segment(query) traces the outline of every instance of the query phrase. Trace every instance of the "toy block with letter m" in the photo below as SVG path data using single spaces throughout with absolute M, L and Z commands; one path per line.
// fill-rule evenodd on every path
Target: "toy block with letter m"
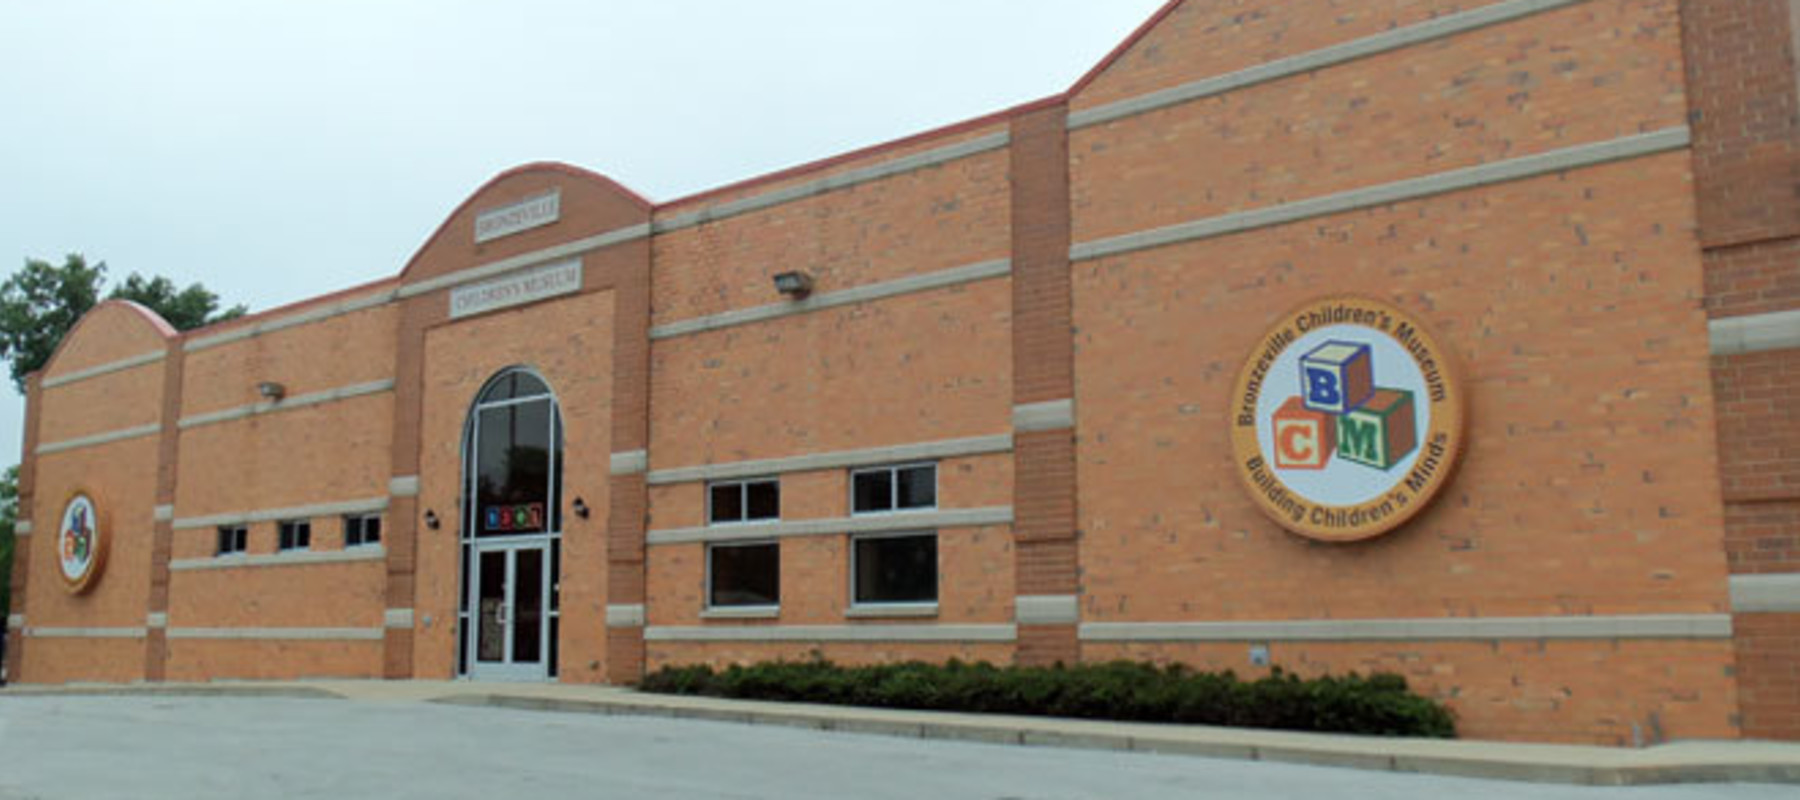
M 1377 390 L 1359 407 L 1339 417 L 1337 436 L 1339 455 L 1346 460 L 1386 470 L 1411 453 L 1417 445 L 1413 392 L 1385 388 Z

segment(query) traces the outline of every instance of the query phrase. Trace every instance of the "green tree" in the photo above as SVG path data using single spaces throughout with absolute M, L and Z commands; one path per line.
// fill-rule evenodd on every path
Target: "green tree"
M 0 356 L 9 362 L 15 387 L 22 391 L 24 376 L 44 366 L 61 340 L 86 311 L 98 304 L 105 281 L 106 266 L 103 261 L 90 265 L 81 254 L 69 254 L 60 267 L 40 259 L 27 259 L 23 268 L 0 285 Z M 165 277 L 146 278 L 134 272 L 106 296 L 135 301 L 157 312 L 178 330 L 187 330 L 244 315 L 246 309 L 241 304 L 219 312 L 217 295 L 197 283 L 181 289 Z
M 110 298 L 131 300 L 154 310 L 178 330 L 188 330 L 245 315 L 247 308 L 241 304 L 219 312 L 217 295 L 198 283 L 179 290 L 170 279 L 159 276 L 148 279 L 134 272 L 111 292 Z

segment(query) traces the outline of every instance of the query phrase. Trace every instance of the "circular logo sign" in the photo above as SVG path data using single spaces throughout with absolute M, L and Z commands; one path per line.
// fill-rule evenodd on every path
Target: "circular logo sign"
M 1313 539 L 1336 542 L 1364 540 L 1396 529 L 1424 509 L 1448 482 L 1462 446 L 1464 399 L 1449 354 L 1419 321 L 1386 302 L 1347 296 L 1315 300 L 1282 317 L 1260 340 L 1241 371 L 1233 395 L 1231 427 L 1237 470 L 1261 509 L 1288 530 Z
M 99 523 L 97 508 L 90 496 L 83 492 L 77 492 L 69 499 L 62 513 L 57 538 L 57 545 L 61 575 L 68 589 L 75 594 L 86 591 L 98 577 L 104 565 L 107 541 Z

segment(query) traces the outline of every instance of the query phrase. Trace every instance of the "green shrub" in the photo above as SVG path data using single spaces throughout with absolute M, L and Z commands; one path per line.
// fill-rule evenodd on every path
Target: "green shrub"
M 646 692 L 840 705 L 1263 728 L 1389 736 L 1454 737 L 1454 716 L 1445 706 L 1410 692 L 1403 676 L 1389 674 L 1334 676 L 1304 679 L 1278 669 L 1264 677 L 1246 682 L 1230 672 L 1198 673 L 1179 665 L 1165 666 L 1125 661 L 1048 667 L 1002 667 L 953 660 L 941 665 L 915 662 L 843 668 L 817 657 L 806 661 L 734 665 L 719 671 L 706 665 L 667 667 L 645 677 L 639 688 Z

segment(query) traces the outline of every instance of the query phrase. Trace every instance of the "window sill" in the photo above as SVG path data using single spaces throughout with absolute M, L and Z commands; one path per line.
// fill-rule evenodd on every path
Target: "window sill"
M 852 619 L 915 618 L 933 618 L 939 616 L 939 606 L 935 603 L 928 604 L 907 604 L 854 606 L 846 610 L 845 617 Z
M 699 617 L 704 620 L 778 619 L 780 615 L 780 607 L 769 607 L 713 608 L 704 610 Z

